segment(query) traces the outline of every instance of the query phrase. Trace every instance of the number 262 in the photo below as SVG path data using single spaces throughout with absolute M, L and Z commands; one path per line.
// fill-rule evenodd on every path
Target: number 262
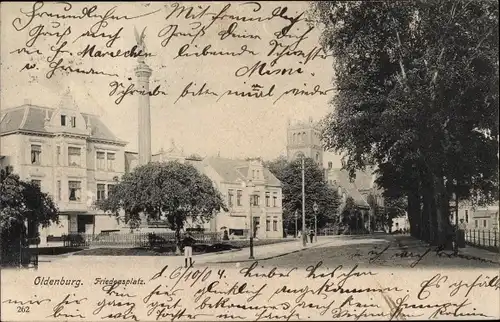
M 28 306 L 17 306 L 17 312 L 20 313 L 26 313 L 30 312 L 30 307 Z

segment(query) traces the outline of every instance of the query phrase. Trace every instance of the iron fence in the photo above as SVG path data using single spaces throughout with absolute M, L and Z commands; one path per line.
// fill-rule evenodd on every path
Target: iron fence
M 466 242 L 472 245 L 477 246 L 483 247 L 498 248 L 500 244 L 499 239 L 499 232 L 496 230 L 486 230 L 474 229 L 466 230 L 465 238 Z
M 64 235 L 62 237 L 64 247 L 104 247 L 108 246 L 115 247 L 155 247 L 171 245 L 175 244 L 175 232 L 157 232 L 153 233 L 103 233 L 95 235 L 91 234 L 83 234 L 83 233 Z M 222 233 L 216 232 L 191 232 L 191 236 L 200 244 L 210 243 L 211 244 L 216 243 L 222 240 Z

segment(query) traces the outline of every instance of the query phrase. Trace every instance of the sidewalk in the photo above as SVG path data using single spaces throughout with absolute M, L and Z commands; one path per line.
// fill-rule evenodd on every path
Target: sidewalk
M 491 262 L 500 263 L 500 254 L 468 245 L 464 248 L 459 248 L 458 254 L 469 257 L 474 257 L 482 259 Z M 423 241 L 417 239 L 411 236 L 405 235 L 392 235 L 392 236 L 399 247 L 404 248 L 406 247 L 411 248 L 429 248 L 430 246 L 429 244 Z

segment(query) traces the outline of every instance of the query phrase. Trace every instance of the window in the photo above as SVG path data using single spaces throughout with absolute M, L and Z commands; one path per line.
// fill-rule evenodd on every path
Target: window
M 61 115 L 61 126 L 66 126 L 66 117 L 65 115 Z
M 106 198 L 105 195 L 105 184 L 97 184 L 97 200 L 104 200 Z
M 252 178 L 256 179 L 255 178 L 255 170 L 252 170 Z
M 41 180 L 31 180 L 31 182 L 41 188 Z
M 31 164 L 41 165 L 41 146 L 39 145 L 31 145 Z
M 108 197 L 112 194 L 113 190 L 115 187 L 115 185 L 113 184 L 108 184 Z
M 485 218 L 483 221 L 483 227 L 486 228 L 487 226 L 487 221 Z
M 108 169 L 108 170 L 112 170 L 114 169 L 115 157 L 115 153 L 107 153 Z
M 328 163 L 328 169 L 332 169 L 333 165 L 331 161 L 329 162 Z
M 76 126 L 76 117 L 72 116 L 71 119 L 71 127 L 75 128 Z
M 465 222 L 468 223 L 469 221 L 469 219 L 468 210 L 465 210 Z
M 230 189 L 228 191 L 228 206 L 231 207 L 233 206 L 233 191 L 234 190 Z
M 105 168 L 105 152 L 98 152 L 100 151 L 96 152 L 97 156 L 96 166 L 98 170 L 104 170 Z
M 61 165 L 61 148 L 62 147 L 58 146 L 56 148 L 56 155 L 57 161 L 57 165 Z
M 252 196 L 252 205 L 255 206 L 259 206 L 259 195 L 255 194 L 253 195 Z
M 62 196 L 61 195 L 62 191 L 61 186 L 61 181 L 59 181 L 61 180 L 57 181 L 57 200 L 61 200 Z
M 81 149 L 79 148 L 73 147 L 69 147 L 68 150 L 68 165 L 71 166 L 81 166 Z
M 266 192 L 265 197 L 266 207 L 270 207 L 270 193 L 268 192 Z
M 237 206 L 242 206 L 241 200 L 242 198 L 242 190 L 237 190 Z
M 80 201 L 81 199 L 81 182 L 79 181 L 70 181 L 68 182 L 69 192 L 69 200 L 72 201 Z
M 266 220 L 266 231 L 270 231 L 270 220 Z
M 277 220 L 273 220 L 273 231 L 277 231 L 278 230 L 277 227 Z
M 475 228 L 478 228 L 478 220 L 475 220 Z
M 277 192 L 273 193 L 273 207 L 277 207 L 278 206 L 277 203 L 277 193 L 275 193 Z

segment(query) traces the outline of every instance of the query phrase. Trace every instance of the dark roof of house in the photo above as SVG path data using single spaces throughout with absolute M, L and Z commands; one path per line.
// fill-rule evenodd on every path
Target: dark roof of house
M 340 186 L 345 191 L 348 196 L 352 197 L 356 205 L 364 207 L 369 207 L 367 202 L 359 190 L 366 190 L 370 189 L 371 183 L 371 179 L 369 180 L 367 179 L 368 175 L 361 174 L 358 180 L 351 182 L 349 174 L 346 170 L 334 169 L 336 170 L 330 170 L 330 173 L 333 173 L 336 179 L 336 187 Z M 358 178 L 358 173 L 356 177 Z
M 244 180 L 247 178 L 249 161 L 243 160 L 239 160 L 229 159 L 217 157 L 210 157 L 203 160 L 208 164 L 221 176 L 224 181 L 229 182 L 235 182 L 239 179 L 240 180 Z M 266 168 L 264 166 L 264 177 L 266 184 L 274 186 L 280 186 L 281 182 Z
M 23 131 L 49 133 L 45 127 L 45 119 L 47 115 L 50 119 L 56 110 L 51 108 L 26 104 L 21 106 L 3 111 L 0 123 L 0 134 L 2 134 L 19 131 Z M 87 124 L 90 122 L 91 132 L 91 138 L 96 139 L 125 143 L 119 140 L 100 119 L 98 116 L 85 113 L 81 113 Z

